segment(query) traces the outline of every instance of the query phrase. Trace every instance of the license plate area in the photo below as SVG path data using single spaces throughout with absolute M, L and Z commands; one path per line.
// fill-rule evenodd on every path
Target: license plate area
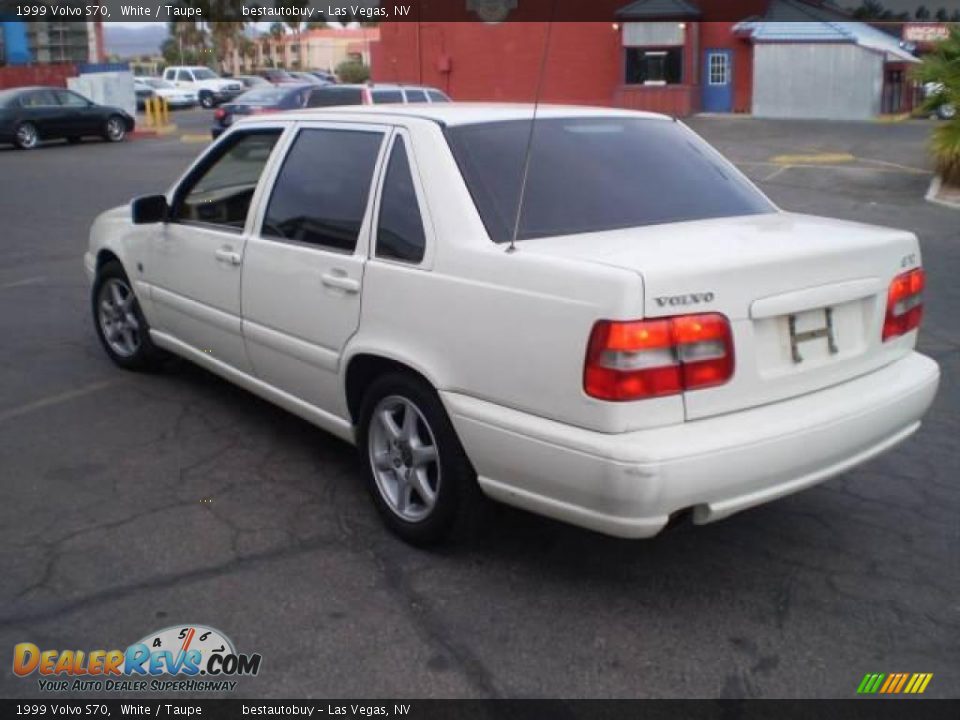
M 806 373 L 865 353 L 867 349 L 867 331 L 876 305 L 871 297 L 858 300 L 766 318 L 754 321 L 754 340 L 760 376 L 769 377 Z

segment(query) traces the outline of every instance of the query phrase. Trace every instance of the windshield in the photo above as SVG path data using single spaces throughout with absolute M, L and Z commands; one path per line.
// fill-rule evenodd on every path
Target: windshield
M 666 119 L 608 117 L 536 119 L 518 240 L 594 232 L 666 223 L 775 212 L 773 205 L 716 152 L 682 124 Z M 449 144 L 491 239 L 499 243 L 511 240 L 518 206 L 526 147 L 530 136 L 530 119 L 449 127 L 446 131 Z
M 217 79 L 220 77 L 210 70 L 206 68 L 194 68 L 193 71 L 194 78 L 197 80 Z
M 143 82 L 154 88 L 163 89 L 169 89 L 174 87 L 171 83 L 159 78 L 151 78 L 143 80 Z

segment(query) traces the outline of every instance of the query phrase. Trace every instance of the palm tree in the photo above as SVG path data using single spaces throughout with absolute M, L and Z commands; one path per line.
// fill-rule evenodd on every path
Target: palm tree
M 925 84 L 935 84 L 937 91 L 927 98 L 925 108 L 928 112 L 933 111 L 945 104 L 951 105 L 955 112 L 952 118 L 938 125 L 933 134 L 931 145 L 937 170 L 944 182 L 960 187 L 960 113 L 956 113 L 956 109 L 960 108 L 960 27 L 953 27 L 948 38 L 937 45 L 935 49 L 924 57 L 922 62 L 913 72 L 913 79 Z

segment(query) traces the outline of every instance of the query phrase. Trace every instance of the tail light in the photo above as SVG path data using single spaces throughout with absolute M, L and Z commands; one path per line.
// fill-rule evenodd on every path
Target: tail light
M 227 112 L 221 107 L 216 109 L 214 113 L 214 117 L 216 120 L 220 120 L 224 118 Z
M 584 390 L 591 397 L 612 401 L 627 401 L 675 394 L 690 390 L 720 385 L 728 381 L 734 371 L 734 350 L 729 322 L 723 314 L 709 313 L 629 322 L 601 321 L 594 326 L 588 345 L 584 376 Z
M 905 334 L 920 326 L 923 313 L 922 294 L 925 284 L 925 272 L 921 267 L 896 276 L 892 281 L 889 289 L 886 313 L 882 335 L 883 342 Z

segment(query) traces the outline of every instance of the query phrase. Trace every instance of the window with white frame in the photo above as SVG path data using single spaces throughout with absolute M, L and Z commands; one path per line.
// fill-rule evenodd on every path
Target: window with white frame
M 712 86 L 720 86 L 729 84 L 729 58 L 727 54 L 723 53 L 713 53 L 709 55 L 708 76 L 708 83 Z

